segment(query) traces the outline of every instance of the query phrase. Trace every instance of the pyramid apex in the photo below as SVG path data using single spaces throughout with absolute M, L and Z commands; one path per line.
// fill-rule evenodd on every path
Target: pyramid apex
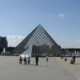
M 43 27 L 40 23 L 37 27 Z

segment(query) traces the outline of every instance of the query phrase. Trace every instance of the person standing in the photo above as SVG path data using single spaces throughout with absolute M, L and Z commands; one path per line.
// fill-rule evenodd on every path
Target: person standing
M 75 62 L 76 56 L 74 54 L 73 58 L 74 64 Z
M 22 57 L 20 55 L 19 62 L 21 65 L 22 63 Z
M 38 66 L 39 58 L 37 55 L 35 58 L 36 62 L 36 66 Z
M 24 60 L 24 64 L 27 64 L 27 60 L 25 55 Z
M 31 57 L 29 55 L 28 60 L 28 64 L 30 64 L 30 61 Z
M 71 60 L 70 63 L 71 64 L 75 64 L 75 60 L 76 56 L 74 55 Z
M 46 62 L 48 62 L 48 52 L 46 55 Z
M 48 62 L 48 55 L 46 55 L 46 62 Z

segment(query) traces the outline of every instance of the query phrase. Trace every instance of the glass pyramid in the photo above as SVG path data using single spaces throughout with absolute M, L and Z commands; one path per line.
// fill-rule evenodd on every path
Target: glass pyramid
M 43 55 L 48 53 L 50 57 L 51 56 L 59 56 L 61 53 L 61 47 L 57 45 L 57 44 L 46 31 L 40 24 L 25 38 L 17 47 L 16 46 L 15 52 L 19 54 L 22 54 L 20 53 L 25 54 L 38 55 L 42 56 Z

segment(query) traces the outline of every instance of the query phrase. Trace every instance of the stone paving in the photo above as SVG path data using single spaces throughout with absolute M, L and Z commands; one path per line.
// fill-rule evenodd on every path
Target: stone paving
M 33 57 L 31 60 L 31 64 L 29 65 L 19 64 L 18 59 L 18 57 L 16 56 L 0 56 L 0 80 L 78 80 L 75 75 L 73 75 L 71 71 L 70 71 L 63 65 L 57 60 L 55 59 L 57 58 L 49 58 L 49 62 L 47 63 L 45 59 L 46 58 L 40 58 L 39 61 L 39 66 L 35 66 L 35 60 Z
M 66 68 L 71 72 L 72 72 L 72 74 L 76 76 L 78 79 L 79 80 L 80 80 L 80 58 L 78 56 L 76 59 L 76 63 L 74 64 L 70 64 L 70 62 L 71 58 L 69 57 L 68 56 L 67 61 L 63 60 L 66 58 L 60 59 L 62 58 L 56 58 L 58 61 L 59 62 Z

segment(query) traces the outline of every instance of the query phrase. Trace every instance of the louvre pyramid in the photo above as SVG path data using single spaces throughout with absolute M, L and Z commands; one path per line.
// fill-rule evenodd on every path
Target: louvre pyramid
M 33 45 L 38 46 L 48 45 L 50 49 L 53 45 L 53 52 L 50 54 L 60 54 L 61 53 L 61 49 L 60 46 L 57 45 L 57 44 L 51 37 L 47 32 L 42 26 L 42 25 L 39 24 L 26 38 L 18 45 L 14 51 L 19 54 L 23 53 L 23 54 L 27 53 L 25 54 L 32 54 L 32 49 Z

